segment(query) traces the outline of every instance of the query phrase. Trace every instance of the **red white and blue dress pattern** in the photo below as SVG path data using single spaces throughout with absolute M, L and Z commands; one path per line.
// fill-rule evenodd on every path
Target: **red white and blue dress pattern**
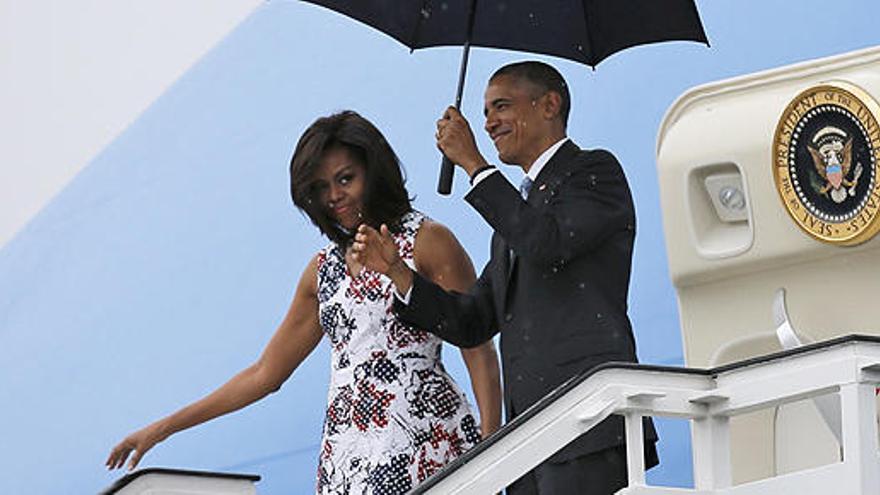
M 318 495 L 391 495 L 404 494 L 478 442 L 480 437 L 475 418 L 465 396 L 445 370 L 441 361 L 441 340 L 434 335 L 398 321 L 392 311 L 394 287 L 390 279 L 376 272 L 365 269 L 353 277 L 345 262 L 343 248 L 333 243 L 318 253 L 318 295 L 320 324 L 331 346 L 331 380 L 318 470 L 317 491 Z M 392 235 L 402 259 L 414 270 L 413 251 L 415 237 L 426 216 L 413 210 L 403 216 Z

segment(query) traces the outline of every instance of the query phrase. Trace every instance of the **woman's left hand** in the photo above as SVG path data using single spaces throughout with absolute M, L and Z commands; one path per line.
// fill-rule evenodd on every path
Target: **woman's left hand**
M 366 268 L 383 274 L 391 278 L 399 292 L 403 294 L 409 291 L 412 283 L 412 271 L 400 257 L 395 243 L 387 226 L 383 224 L 378 231 L 365 223 L 359 226 L 352 248 L 354 259 Z
M 380 232 L 365 224 L 361 224 L 358 228 L 352 248 L 354 259 L 368 269 L 387 275 L 393 265 L 401 261 L 395 244 L 386 225 L 381 225 Z

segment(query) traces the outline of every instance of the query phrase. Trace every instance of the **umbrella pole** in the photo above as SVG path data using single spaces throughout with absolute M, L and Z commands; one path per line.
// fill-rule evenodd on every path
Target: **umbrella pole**
M 469 57 L 475 14 L 477 0 L 471 0 L 468 18 L 466 37 L 463 47 L 457 91 L 455 101 L 455 108 L 460 110 Z M 454 164 L 445 155 L 442 160 L 439 181 L 437 189 L 438 193 L 442 195 L 450 195 L 452 188 L 452 184 L 454 172 Z

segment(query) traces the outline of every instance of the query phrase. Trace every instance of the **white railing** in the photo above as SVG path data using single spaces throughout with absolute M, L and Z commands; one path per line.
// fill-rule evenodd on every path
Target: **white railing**
M 708 370 L 624 364 L 607 364 L 562 386 L 503 429 L 414 490 L 413 494 L 491 494 L 499 491 L 613 413 L 625 416 L 629 484 L 618 495 L 722 494 L 727 495 L 813 494 L 864 495 L 880 493 L 880 461 L 878 453 L 875 388 L 880 382 L 880 337 L 850 336 Z M 731 476 L 729 424 L 732 417 L 801 400 L 817 397 L 837 391 L 841 408 L 842 461 L 733 486 Z M 671 488 L 645 485 L 642 420 L 644 416 L 684 418 L 691 421 L 694 488 Z
M 610 363 L 569 381 L 491 437 L 414 490 L 412 494 L 495 494 L 613 413 L 625 416 L 629 485 L 617 495 L 771 495 L 795 493 L 799 495 L 872 495 L 880 493 L 880 465 L 875 390 L 880 381 L 880 337 L 850 336 L 708 370 Z M 736 485 L 731 482 L 730 441 L 730 420 L 735 416 L 836 392 L 840 404 L 842 461 L 831 464 Z M 645 480 L 642 420 L 643 416 L 684 418 L 691 421 L 694 488 L 649 487 Z M 102 493 L 163 494 L 196 493 L 254 494 L 258 476 L 157 469 L 146 469 L 126 476 Z
M 256 489 L 254 484 L 260 480 L 260 476 L 247 474 L 223 473 L 161 468 L 146 468 L 128 474 L 116 481 L 113 485 L 102 491 L 99 495 L 256 495 Z

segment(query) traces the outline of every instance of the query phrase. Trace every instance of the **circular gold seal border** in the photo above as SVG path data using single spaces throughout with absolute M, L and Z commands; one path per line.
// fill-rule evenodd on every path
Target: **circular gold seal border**
M 779 119 L 774 136 L 772 153 L 773 173 L 777 191 L 785 209 L 798 226 L 807 233 L 818 240 L 838 245 L 851 246 L 868 241 L 880 231 L 880 134 L 880 105 L 865 91 L 853 84 L 841 81 L 835 81 L 808 88 L 792 99 Z M 836 105 L 846 109 L 860 121 L 864 127 L 874 160 L 874 183 L 866 203 L 857 216 L 842 223 L 831 223 L 814 216 L 806 209 L 797 196 L 789 171 L 789 154 L 792 135 L 801 119 L 811 110 L 819 106 L 829 104 Z

